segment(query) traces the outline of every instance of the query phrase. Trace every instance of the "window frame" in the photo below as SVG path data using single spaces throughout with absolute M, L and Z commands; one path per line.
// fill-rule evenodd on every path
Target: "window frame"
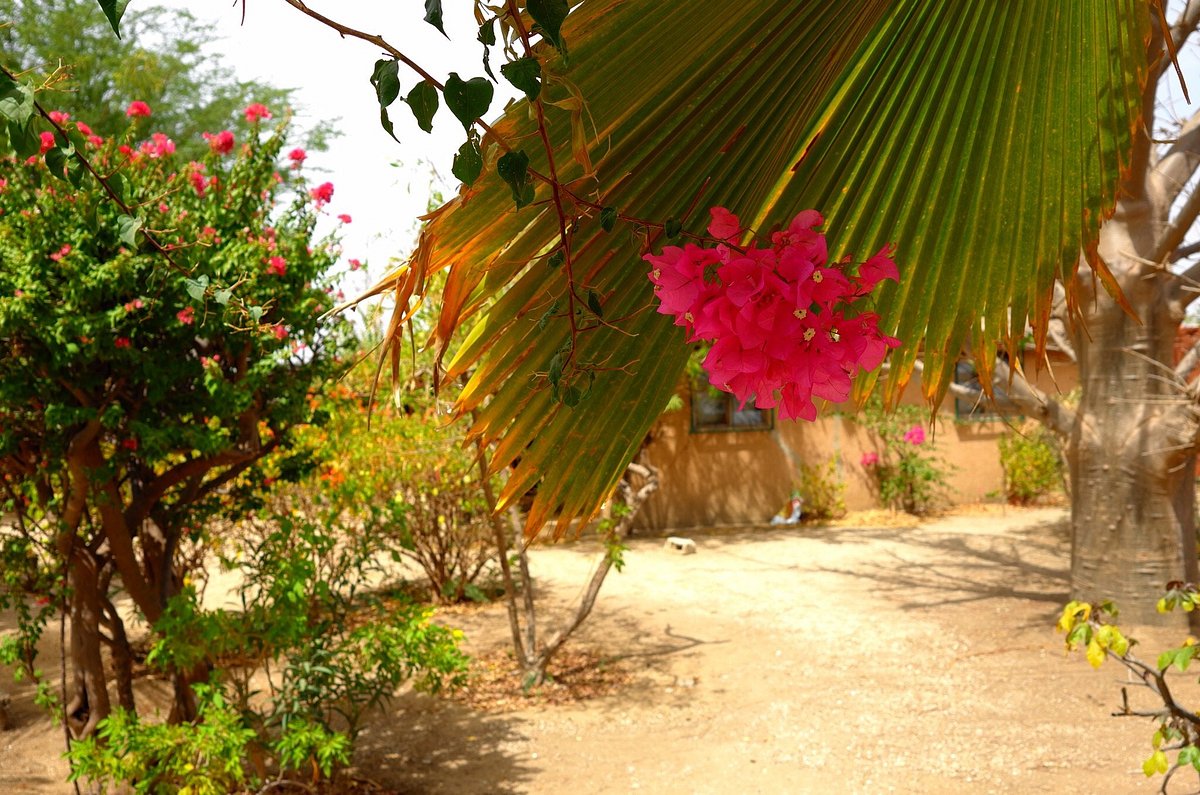
M 737 399 L 733 395 L 710 386 L 704 374 L 698 377 L 690 380 L 689 411 L 689 431 L 693 434 L 753 432 L 768 432 L 774 429 L 774 410 L 756 408 L 753 404 L 753 398 L 747 401 L 746 406 L 739 411 Z M 700 418 L 701 399 L 723 401 L 724 423 L 701 423 Z M 751 412 L 758 414 L 762 421 L 751 425 L 737 424 L 736 419 L 739 414 L 747 414 Z

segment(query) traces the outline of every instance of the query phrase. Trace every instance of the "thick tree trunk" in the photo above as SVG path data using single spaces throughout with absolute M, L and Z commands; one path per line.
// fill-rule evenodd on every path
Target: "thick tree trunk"
M 1184 385 L 1173 374 L 1173 345 L 1184 311 L 1170 299 L 1171 277 L 1142 259 L 1152 253 L 1155 224 L 1149 207 L 1124 203 L 1102 231 L 1100 252 L 1116 276 L 1139 320 L 1132 318 L 1096 285 L 1086 267 L 1081 279 L 1084 326 L 1076 335 L 1082 393 L 1068 452 L 1072 487 L 1072 551 L 1071 586 L 1073 598 L 1091 601 L 1113 599 L 1127 624 L 1183 623 L 1183 616 L 1159 616 L 1154 606 L 1169 581 L 1197 581 L 1194 505 L 1195 446 L 1200 417 Z
M 70 655 L 72 678 L 66 706 L 66 721 L 75 738 L 84 738 L 91 734 L 100 720 L 110 714 L 111 708 L 101 650 L 102 640 L 99 630 L 102 614 L 97 561 L 76 543 L 71 555 L 68 577 L 71 590 L 70 605 Z

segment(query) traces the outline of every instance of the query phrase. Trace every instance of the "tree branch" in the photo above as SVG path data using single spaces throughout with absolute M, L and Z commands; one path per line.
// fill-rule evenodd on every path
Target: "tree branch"
M 1033 417 L 1053 432 L 1063 438 L 1069 436 L 1075 421 L 1074 412 L 1033 385 L 1020 373 L 1014 373 L 1007 362 L 998 356 L 993 367 L 992 385 L 994 390 L 1003 391 L 1012 406 L 995 405 L 995 409 L 1000 413 L 1011 416 L 1021 414 Z M 986 400 L 984 392 L 953 383 L 950 388 L 951 393 L 967 399 Z M 914 372 L 923 372 L 923 361 L 918 359 L 914 365 Z

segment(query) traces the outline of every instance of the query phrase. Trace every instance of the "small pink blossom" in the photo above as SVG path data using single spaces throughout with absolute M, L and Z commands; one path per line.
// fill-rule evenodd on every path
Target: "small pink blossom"
M 102 137 L 92 134 L 94 135 L 88 135 L 87 140 L 91 145 L 98 148 L 103 145 L 104 141 Z
M 136 298 L 124 304 L 124 309 L 127 313 L 131 313 L 144 307 L 143 301 L 139 298 Z
M 877 453 L 872 451 L 868 451 L 863 454 L 860 463 L 864 468 L 873 466 L 879 462 L 879 457 Z
M 115 338 L 114 343 L 114 347 L 121 349 L 128 349 L 131 345 L 131 340 L 127 337 L 120 336 Z
M 246 108 L 244 112 L 247 123 L 254 123 L 262 119 L 268 120 L 272 118 L 272 114 L 266 106 L 260 103 L 253 103 Z
M 268 263 L 267 273 L 272 275 L 283 276 L 286 274 L 287 266 L 286 260 L 281 256 L 276 255 L 269 258 Z
M 72 248 L 69 244 L 65 244 L 56 252 L 48 256 L 52 261 L 61 262 L 70 252 Z
M 334 191 L 334 185 L 330 182 L 325 182 L 310 191 L 310 195 L 314 198 L 319 206 L 328 202 L 332 199 Z
M 341 223 L 345 224 L 349 224 L 353 221 L 349 214 L 339 214 L 337 217 Z
M 175 143 L 167 136 L 163 133 L 157 132 L 152 134 L 151 140 L 144 142 L 139 148 L 139 152 L 152 158 L 158 158 L 175 153 L 176 148 Z
M 281 324 L 275 324 L 271 329 L 273 336 L 278 340 L 283 340 L 288 337 L 288 333 L 285 327 Z
M 195 312 L 194 307 L 189 306 L 177 312 L 176 316 L 179 322 L 184 325 L 191 325 L 194 321 L 194 314 Z
M 212 151 L 220 155 L 224 155 L 228 154 L 233 150 L 235 143 L 234 134 L 229 130 L 225 130 L 215 134 L 207 133 L 203 133 L 202 136 L 209 144 Z
M 56 110 L 49 112 L 47 115 L 52 122 L 59 125 L 63 125 L 68 121 L 70 117 L 68 113 Z
M 93 132 L 89 125 L 81 121 L 76 121 L 76 128 L 82 135 L 89 136 L 93 134 Z
M 923 427 L 919 425 L 913 425 L 904 435 L 903 440 L 915 446 L 923 444 L 925 440 L 925 433 Z
M 126 110 L 127 117 L 149 117 L 152 111 L 146 102 L 139 100 L 135 100 L 129 104 Z
M 350 259 L 349 262 L 350 270 L 355 271 L 359 270 L 362 266 L 361 260 L 355 259 Z
M 42 131 L 40 134 L 40 143 L 39 154 L 44 154 L 56 146 L 55 135 L 49 131 Z
M 301 148 L 295 148 L 288 153 L 288 157 L 292 162 L 292 168 L 299 168 L 303 163 L 307 156 L 305 150 Z

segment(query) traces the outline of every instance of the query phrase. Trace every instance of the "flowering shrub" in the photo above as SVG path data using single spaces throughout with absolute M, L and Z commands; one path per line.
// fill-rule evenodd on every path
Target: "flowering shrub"
M 114 571 L 139 612 L 153 624 L 182 582 L 179 553 L 203 541 L 209 518 L 240 514 L 263 483 L 255 464 L 268 454 L 280 456 L 289 479 L 303 474 L 307 452 L 294 448 L 294 427 L 321 419 L 309 401 L 337 371 L 348 336 L 343 325 L 320 324 L 319 318 L 333 303 L 323 280 L 337 260 L 332 241 L 313 239 L 318 210 L 298 172 L 282 177 L 276 169 L 287 127 L 252 131 L 237 154 L 211 146 L 200 162 L 184 162 L 168 137 L 149 128 L 155 118 L 147 103 L 135 101 L 128 106 L 129 127 L 117 138 L 84 138 L 85 125 L 60 115 L 65 131 L 49 131 L 53 146 L 39 156 L 22 150 L 0 161 L 0 436 L 0 512 L 18 515 L 17 531 L 0 535 L 0 544 L 17 543 L 65 553 L 68 563 L 74 686 L 66 706 L 76 732 L 87 735 L 110 710 L 101 645 L 111 650 L 119 700 L 132 707 L 131 660 L 123 627 L 100 633 L 98 619 L 120 625 L 108 579 Z M 9 134 L 9 144 L 19 149 L 38 139 L 30 100 L 22 134 Z M 184 718 L 195 711 L 184 672 L 178 672 L 177 710 Z M 103 186 L 75 158 L 81 152 L 106 182 Z M 27 87 L 12 83 L 4 88 L 15 96 L 33 96 Z M 149 229 L 166 254 L 147 241 L 141 229 Z M 270 267 L 275 256 L 286 261 L 286 269 Z
M 842 517 L 846 514 L 845 495 L 846 485 L 840 474 L 837 459 L 833 457 L 822 464 L 801 464 L 798 483 L 798 490 L 804 499 L 803 512 L 806 519 L 822 520 Z
M 787 230 L 773 233 L 771 248 L 736 245 L 743 233 L 738 218 L 723 208 L 712 208 L 709 234 L 722 242 L 712 249 L 690 244 L 665 247 L 661 254 L 643 257 L 654 266 L 650 273 L 661 313 L 671 315 L 689 332 L 689 341 L 707 340 L 713 343 L 703 363 L 711 384 L 736 396 L 743 404 L 753 398 L 758 409 L 779 408 L 781 418 L 816 419 L 815 397 L 837 402 L 847 400 L 855 373 L 877 367 L 898 340 L 880 333 L 877 315 L 856 308 L 882 279 L 899 279 L 890 248 L 879 251 L 851 274 L 848 261 L 829 263 L 825 238 L 816 230 L 823 218 L 812 209 L 796 215 Z
M 872 433 L 879 445 L 879 449 L 865 452 L 860 462 L 877 488 L 881 501 L 884 505 L 916 515 L 922 515 L 931 511 L 944 496 L 947 489 L 948 468 L 936 454 L 933 443 L 928 441 L 921 421 L 922 411 L 918 406 L 900 405 L 893 412 L 885 412 L 876 399 L 863 409 L 858 418 Z

